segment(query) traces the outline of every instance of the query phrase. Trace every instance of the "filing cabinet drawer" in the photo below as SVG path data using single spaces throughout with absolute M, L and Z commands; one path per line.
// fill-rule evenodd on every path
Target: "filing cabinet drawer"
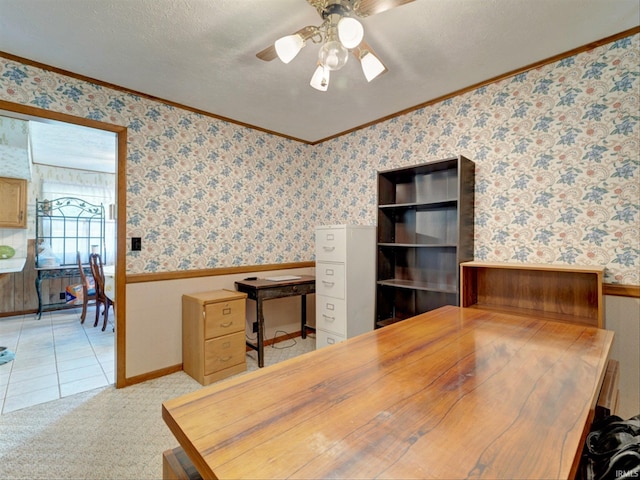
M 245 332 L 239 332 L 205 341 L 204 352 L 204 358 L 205 364 L 204 371 L 206 375 L 246 362 L 245 336 Z
M 347 339 L 346 337 L 321 330 L 316 330 L 316 347 L 317 349 L 339 343 Z
M 219 336 L 237 332 L 245 330 L 245 299 L 240 300 L 234 300 L 207 304 L 205 308 L 205 321 L 204 325 L 205 331 L 204 338 L 208 339 Z
M 316 248 L 316 300 L 315 304 L 316 316 L 316 348 L 321 348 L 356 336 L 371 330 L 375 325 L 376 257 L 376 227 L 371 225 L 336 225 L 318 225 L 315 230 Z
M 325 295 L 343 299 L 345 298 L 345 273 L 343 264 L 338 264 L 320 263 L 316 262 L 316 291 L 318 295 Z
M 344 299 L 337 299 L 330 297 L 318 295 L 316 298 L 316 329 L 326 330 L 346 337 L 347 333 L 346 306 Z
M 321 260 L 343 262 L 346 258 L 346 230 L 341 228 L 342 229 L 317 229 L 316 234 L 316 261 Z

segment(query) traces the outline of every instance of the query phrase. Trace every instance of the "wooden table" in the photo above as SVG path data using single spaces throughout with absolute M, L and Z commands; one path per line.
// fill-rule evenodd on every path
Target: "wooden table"
M 257 340 L 257 345 L 247 341 L 246 344 L 251 348 L 257 350 L 258 354 L 258 363 L 259 367 L 264 367 L 264 335 L 265 329 L 264 325 L 263 302 L 271 299 L 288 297 L 293 296 L 301 296 L 301 334 L 303 339 L 306 338 L 306 331 L 309 327 L 306 322 L 306 295 L 315 293 L 315 276 L 303 275 L 296 279 L 280 281 L 276 281 L 264 279 L 249 280 L 239 281 L 235 282 L 236 289 L 247 294 L 249 299 L 256 301 L 256 320 L 258 325 Z
M 236 377 L 163 403 L 163 418 L 203 478 L 394 478 L 437 478 L 540 479 L 573 478 L 605 371 L 614 333 L 596 328 L 473 309 L 445 307 L 242 376 Z
M 105 279 L 104 285 L 105 291 L 106 296 L 111 300 L 115 302 L 115 296 L 116 292 L 115 285 L 115 265 L 103 265 L 103 271 Z

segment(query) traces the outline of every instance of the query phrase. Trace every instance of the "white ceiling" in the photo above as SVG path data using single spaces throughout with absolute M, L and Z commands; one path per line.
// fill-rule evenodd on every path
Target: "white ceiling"
M 42 119 L 14 112 L 0 110 L 0 120 L 7 117 L 29 122 L 28 132 L 28 139 L 33 163 L 84 170 L 108 173 L 115 173 L 116 169 L 117 135 L 113 132 L 47 119 Z M 5 176 L 30 179 L 31 175 L 25 139 L 24 146 L 14 145 L 10 140 L 8 145 L 0 145 L 0 170 Z M 2 127 L 4 122 L 0 121 L 0 135 L 7 133 L 11 127 Z
M 312 143 L 571 50 L 640 25 L 640 0 L 420 0 L 362 19 L 366 39 L 390 71 L 368 84 L 353 56 L 343 69 L 333 73 L 328 92 L 319 92 L 308 85 L 315 67 L 319 46 L 310 42 L 290 64 L 261 61 L 254 55 L 280 37 L 308 25 L 320 25 L 321 17 L 305 0 L 0 0 L 0 51 L 217 115 L 225 118 Z
M 33 162 L 53 166 L 109 173 L 115 173 L 116 165 L 117 137 L 115 133 L 86 127 L 58 122 L 50 122 L 30 121 L 29 134 Z

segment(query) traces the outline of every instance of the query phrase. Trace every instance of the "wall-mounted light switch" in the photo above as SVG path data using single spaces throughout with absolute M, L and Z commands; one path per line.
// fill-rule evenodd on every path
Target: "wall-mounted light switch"
M 131 240 L 131 250 L 134 251 L 141 251 L 141 237 L 132 237 Z

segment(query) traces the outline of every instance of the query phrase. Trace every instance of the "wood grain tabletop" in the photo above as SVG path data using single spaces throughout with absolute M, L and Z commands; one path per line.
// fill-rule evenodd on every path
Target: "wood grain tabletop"
M 218 383 L 163 403 L 162 417 L 204 478 L 393 478 L 436 478 L 539 479 L 572 478 L 605 372 L 614 333 L 596 328 L 473 309 L 444 307 L 325 348 Z

